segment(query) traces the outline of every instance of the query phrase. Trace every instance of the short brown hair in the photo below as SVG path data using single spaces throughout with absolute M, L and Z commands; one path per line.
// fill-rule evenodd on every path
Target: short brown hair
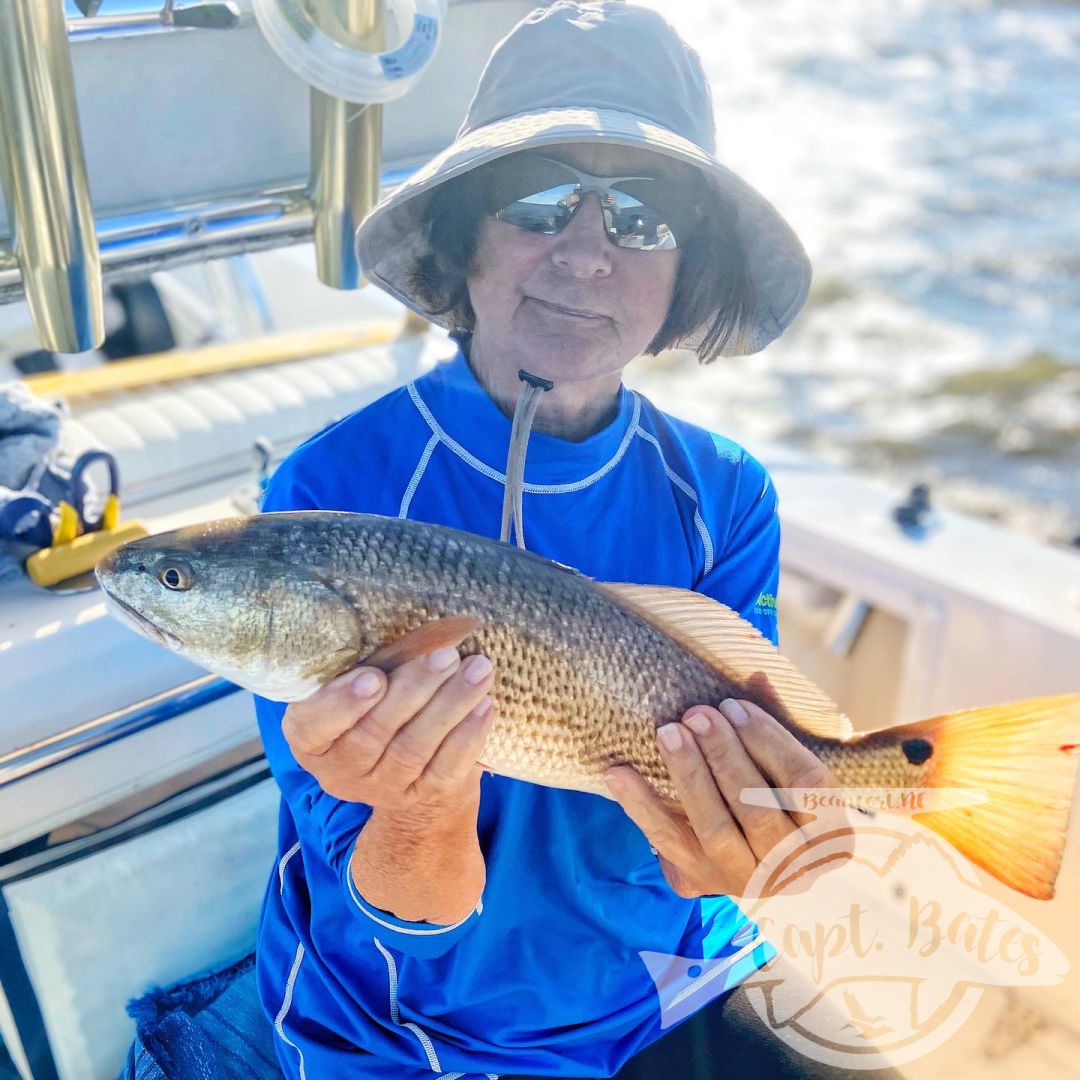
M 655 355 L 701 327 L 707 327 L 703 339 L 696 351 L 700 362 L 708 363 L 727 352 L 744 352 L 754 306 L 753 285 L 736 228 L 737 209 L 733 203 L 705 185 L 704 179 L 687 193 L 699 208 L 709 205 L 711 212 L 700 214 L 697 228 L 679 245 L 680 257 L 670 306 L 663 324 L 644 352 Z M 423 211 L 421 227 L 430 249 L 411 269 L 409 288 L 431 314 L 445 316 L 452 334 L 473 331 L 476 317 L 468 295 L 467 278 L 473 265 L 480 225 L 487 212 L 473 171 L 437 186 Z

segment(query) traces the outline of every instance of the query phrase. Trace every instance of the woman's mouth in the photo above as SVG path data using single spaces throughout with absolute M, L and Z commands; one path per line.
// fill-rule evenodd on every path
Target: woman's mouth
M 547 310 L 564 317 L 581 320 L 599 321 L 607 318 L 606 316 L 584 310 L 567 307 L 531 297 L 532 300 Z

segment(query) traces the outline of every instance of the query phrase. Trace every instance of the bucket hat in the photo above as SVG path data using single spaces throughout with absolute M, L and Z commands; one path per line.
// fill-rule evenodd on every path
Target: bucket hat
M 492 51 L 455 142 L 429 160 L 369 213 L 357 231 L 357 254 L 362 271 L 381 288 L 432 322 L 447 327 L 446 316 L 429 311 L 410 287 L 414 265 L 430 250 L 421 224 L 427 200 L 438 185 L 506 155 L 555 143 L 596 142 L 646 149 L 695 166 L 706 181 L 704 197 L 716 196 L 736 208 L 736 228 L 753 286 L 754 302 L 741 348 L 733 347 L 731 353 L 747 354 L 760 351 L 791 323 L 807 298 L 811 276 L 810 263 L 794 231 L 765 197 L 717 160 L 712 100 L 700 59 L 659 13 L 621 0 L 560 1 L 527 14 Z M 703 324 L 677 342 L 678 347 L 697 349 L 708 328 Z

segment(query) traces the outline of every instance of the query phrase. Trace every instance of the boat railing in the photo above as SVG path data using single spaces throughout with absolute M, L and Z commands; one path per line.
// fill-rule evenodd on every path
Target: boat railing
M 241 691 L 241 687 L 218 676 L 206 675 L 68 728 L 29 745 L 0 755 L 0 788 L 35 775 L 150 728 L 185 715 L 222 698 Z

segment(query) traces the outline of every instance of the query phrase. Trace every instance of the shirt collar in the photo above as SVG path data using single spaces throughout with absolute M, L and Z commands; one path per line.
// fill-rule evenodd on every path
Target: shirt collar
M 504 474 L 512 424 L 476 379 L 460 347 L 452 358 L 439 364 L 413 387 L 414 398 L 427 407 L 431 417 L 425 417 L 436 435 L 454 451 L 462 450 L 485 467 L 484 471 Z M 530 436 L 525 466 L 525 491 L 539 487 L 584 487 L 598 479 L 621 460 L 632 438 L 640 408 L 638 397 L 620 384 L 617 414 L 607 426 L 580 442 L 572 442 L 534 430 Z

